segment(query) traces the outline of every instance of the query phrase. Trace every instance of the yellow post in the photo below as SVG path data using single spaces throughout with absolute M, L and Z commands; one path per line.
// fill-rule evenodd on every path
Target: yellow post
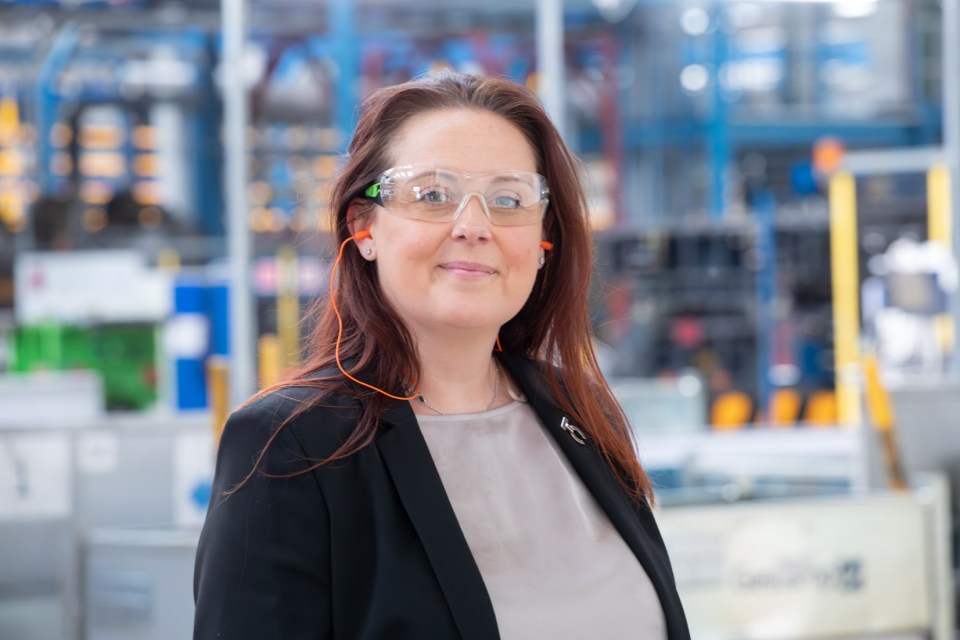
M 276 335 L 268 334 L 261 337 L 258 342 L 259 362 L 259 380 L 260 388 L 264 388 L 272 385 L 279 381 L 280 375 L 280 364 L 279 341 Z
M 952 223 L 951 216 L 951 197 L 948 168 L 942 164 L 937 164 L 930 168 L 927 175 L 928 217 L 928 237 L 930 241 L 941 243 L 949 248 L 951 244 Z
M 831 177 L 829 187 L 830 224 L 835 363 L 838 421 L 843 426 L 858 426 L 862 423 L 859 344 L 860 338 L 860 322 L 856 195 L 856 185 L 853 175 L 840 170 Z
M 229 412 L 229 391 L 227 358 L 220 356 L 210 356 L 207 361 L 207 372 L 209 405 L 211 410 L 212 426 L 214 437 L 214 443 L 218 442 Z
M 276 257 L 278 290 L 277 297 L 277 332 L 279 340 L 279 354 L 281 371 L 296 366 L 300 359 L 299 330 L 300 311 L 297 276 L 297 254 L 295 249 L 291 247 L 282 247 L 278 252 Z
M 943 164 L 936 164 L 929 169 L 927 177 L 928 223 L 928 237 L 930 241 L 941 244 L 947 251 L 952 253 L 952 223 L 950 178 L 948 167 Z M 955 339 L 955 329 L 952 316 L 947 313 L 937 315 L 934 319 L 934 329 L 938 344 L 945 355 L 952 352 Z
M 21 130 L 19 108 L 17 101 L 12 97 L 8 96 L 0 99 L 0 179 L 7 183 L 0 190 L 0 220 L 10 231 L 21 231 L 26 225 L 26 211 L 22 180 L 24 169 L 19 146 L 21 142 L 20 134 Z

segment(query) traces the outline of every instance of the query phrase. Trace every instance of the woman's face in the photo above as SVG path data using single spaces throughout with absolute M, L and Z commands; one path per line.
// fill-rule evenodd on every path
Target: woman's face
M 481 339 L 489 339 L 522 308 L 533 287 L 541 259 L 542 221 L 518 226 L 493 226 L 488 219 L 479 198 L 472 197 L 454 222 L 415 220 L 403 217 L 390 208 L 374 207 L 370 227 L 371 237 L 360 242 L 360 251 L 368 260 L 375 260 L 379 281 L 386 298 L 414 336 L 442 333 L 461 337 L 466 329 Z M 485 111 L 465 109 L 431 110 L 408 119 L 387 151 L 394 165 L 426 165 L 468 174 L 477 174 L 509 170 L 537 172 L 535 153 L 519 129 L 501 116 Z

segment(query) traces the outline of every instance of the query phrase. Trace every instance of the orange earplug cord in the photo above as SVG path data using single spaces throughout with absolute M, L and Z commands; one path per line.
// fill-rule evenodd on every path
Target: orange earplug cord
M 342 258 L 346 245 L 352 240 L 358 240 L 370 237 L 370 231 L 365 229 L 349 237 L 341 244 L 338 255 L 331 272 L 329 285 L 331 304 L 338 321 L 338 333 L 335 348 L 335 359 L 338 367 L 345 377 L 362 386 L 380 393 L 390 398 L 403 401 L 414 400 L 419 394 L 417 385 L 412 396 L 406 397 L 391 394 L 377 387 L 359 380 L 346 371 L 340 360 L 340 348 L 343 330 L 343 321 L 336 303 L 335 294 L 335 279 L 337 270 Z

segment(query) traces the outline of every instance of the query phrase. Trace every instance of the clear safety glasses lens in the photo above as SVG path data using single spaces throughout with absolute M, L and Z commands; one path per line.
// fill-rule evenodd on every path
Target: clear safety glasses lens
M 476 196 L 491 224 L 506 226 L 533 224 L 542 220 L 548 201 L 548 190 L 545 178 L 537 173 L 521 171 L 501 171 L 479 174 L 469 174 L 428 166 L 406 165 L 387 170 L 381 176 L 379 184 L 379 196 L 385 208 L 411 219 L 438 222 L 451 222 L 459 217 L 471 198 Z

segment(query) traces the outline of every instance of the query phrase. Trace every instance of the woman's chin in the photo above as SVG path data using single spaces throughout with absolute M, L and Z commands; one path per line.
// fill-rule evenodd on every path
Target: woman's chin
M 481 335 L 498 332 L 500 327 L 513 316 L 502 313 L 494 314 L 489 306 L 454 305 L 450 308 L 444 309 L 433 318 L 431 324 L 438 329 L 455 331 L 474 332 Z

